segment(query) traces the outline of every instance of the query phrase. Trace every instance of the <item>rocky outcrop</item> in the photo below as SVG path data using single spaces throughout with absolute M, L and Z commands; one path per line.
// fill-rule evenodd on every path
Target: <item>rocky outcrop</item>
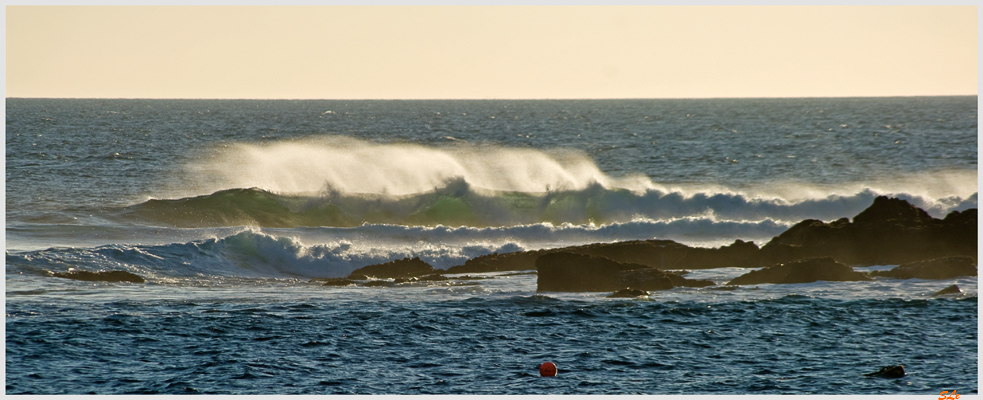
M 669 274 L 659 269 L 640 264 L 618 262 L 604 257 L 564 252 L 555 252 L 540 256 L 535 263 L 538 271 L 537 291 L 570 292 L 597 292 L 614 291 L 627 287 L 643 290 L 666 290 L 678 286 L 688 286 L 699 287 L 713 285 L 713 281 L 703 280 L 690 280 L 674 274 Z
M 879 276 L 903 279 L 910 279 L 914 278 L 923 279 L 949 279 L 962 276 L 977 276 L 978 273 L 976 263 L 971 256 L 954 256 L 903 264 L 888 271 L 874 271 L 869 274 L 872 276 Z
M 806 283 L 818 281 L 863 281 L 870 280 L 865 274 L 855 271 L 848 266 L 838 262 L 829 257 L 802 260 L 781 264 L 777 264 L 744 274 L 730 281 L 726 285 L 746 285 L 768 283 L 780 284 L 789 283 Z
M 535 264 L 537 258 L 541 255 L 553 252 L 549 250 L 536 250 L 532 251 L 522 251 L 507 253 L 494 253 L 476 257 L 468 260 L 463 265 L 453 266 L 443 272 L 449 274 L 468 273 L 477 273 L 507 271 L 519 271 L 532 270 L 536 269 Z
M 404 278 L 432 274 L 436 272 L 436 269 L 418 257 L 412 259 L 408 258 L 388 262 L 380 264 L 369 265 L 355 270 L 349 275 L 350 279 L 373 277 L 382 279 L 395 278 Z
M 699 269 L 729 267 L 750 267 L 757 266 L 758 246 L 751 242 L 737 240 L 731 245 L 718 248 L 694 248 L 669 240 L 638 240 L 614 243 L 599 243 L 555 249 L 524 251 L 509 253 L 484 255 L 467 260 L 463 265 L 450 267 L 445 272 L 449 274 L 529 270 L 536 269 L 536 260 L 543 255 L 561 252 L 602 257 L 618 262 L 638 264 L 648 267 L 663 269 Z
M 730 245 L 717 248 L 690 248 L 674 267 L 694 269 L 726 268 L 727 267 L 756 267 L 760 265 L 760 248 L 753 242 L 746 242 L 739 239 Z
M 873 204 L 855 217 L 851 223 L 846 217 L 827 223 L 817 220 L 805 220 L 795 225 L 770 241 L 760 249 L 760 262 L 764 265 L 787 262 L 798 259 L 820 257 L 831 257 L 840 262 L 850 265 L 882 265 L 899 264 L 947 256 L 960 255 L 976 257 L 977 249 L 977 209 L 951 213 L 941 220 L 933 218 L 924 211 L 903 200 L 882 196 L 876 198 Z
M 958 294 L 962 292 L 960 288 L 956 285 L 951 285 L 935 293 L 933 296 L 941 296 L 953 294 Z
M 887 366 L 883 367 L 878 371 L 866 374 L 864 375 L 871 377 L 894 378 L 900 378 L 906 375 L 903 365 L 895 365 L 893 366 Z
M 137 275 L 124 271 L 105 271 L 95 272 L 72 270 L 74 271 L 53 273 L 54 277 L 85 281 L 123 282 L 138 283 L 144 283 L 145 279 Z
M 804 220 L 774 238 L 761 248 L 752 242 L 737 240 L 731 245 L 718 248 L 694 248 L 669 240 L 641 240 L 612 243 L 599 243 L 561 248 L 486 255 L 470 259 L 462 265 L 449 268 L 446 273 L 465 273 L 528 270 L 535 269 L 537 260 L 544 255 L 560 252 L 604 257 L 617 262 L 637 264 L 660 269 L 699 269 L 729 267 L 759 267 L 810 258 L 829 257 L 848 265 L 891 265 L 949 256 L 977 257 L 977 209 L 950 212 L 944 219 L 936 219 L 904 200 L 879 196 L 871 205 L 852 219 L 842 218 L 828 223 L 813 219 Z

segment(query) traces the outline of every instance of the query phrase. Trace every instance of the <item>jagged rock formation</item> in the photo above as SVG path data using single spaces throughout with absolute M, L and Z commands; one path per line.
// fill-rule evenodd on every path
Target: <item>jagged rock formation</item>
M 903 200 L 882 196 L 875 199 L 872 205 L 854 217 L 853 221 L 843 218 L 827 223 L 817 220 L 804 220 L 775 237 L 760 249 L 754 243 L 737 240 L 732 245 L 715 248 L 694 248 L 669 240 L 641 240 L 612 243 L 599 243 L 555 249 L 526 251 L 480 256 L 448 269 L 446 273 L 468 273 L 535 269 L 536 260 L 544 255 L 561 252 L 604 257 L 618 262 L 638 264 L 661 269 L 699 269 L 729 267 L 757 267 L 810 258 L 829 257 L 848 265 L 891 265 L 949 256 L 968 256 L 975 260 L 977 252 L 977 210 L 954 211 L 942 219 L 933 218 L 924 211 Z
M 850 265 L 893 265 L 947 256 L 962 255 L 976 257 L 977 249 L 977 209 L 951 213 L 941 220 L 933 218 L 924 211 L 903 200 L 881 196 L 876 198 L 873 204 L 855 217 L 852 222 L 845 218 L 828 223 L 817 220 L 804 220 L 773 239 L 760 250 L 760 262 L 765 265 L 806 258 L 821 257 L 831 257 L 840 262 Z

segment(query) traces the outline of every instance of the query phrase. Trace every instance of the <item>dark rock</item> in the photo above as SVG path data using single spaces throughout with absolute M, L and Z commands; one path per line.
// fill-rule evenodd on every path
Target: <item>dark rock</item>
M 879 377 L 888 378 L 900 378 L 906 375 L 903 365 L 896 365 L 892 366 L 888 366 L 882 367 L 879 371 L 871 373 L 865 374 L 865 376 Z
M 137 275 L 124 271 L 102 271 L 98 272 L 80 271 L 74 271 L 53 273 L 54 277 L 85 281 L 125 282 L 138 283 L 144 283 L 145 279 Z
M 940 296 L 952 294 L 958 294 L 962 292 L 960 288 L 956 285 L 951 285 L 935 293 L 933 296 Z
M 369 265 L 355 270 L 348 277 L 351 278 L 360 275 L 378 278 L 403 278 L 431 274 L 437 271 L 436 269 L 418 257 L 412 259 L 408 258 L 388 262 L 380 264 Z
M 818 281 L 863 281 L 870 280 L 866 274 L 855 271 L 851 268 L 828 257 L 800 260 L 766 267 L 756 271 L 749 272 L 738 277 L 727 283 L 727 285 L 743 285 L 767 283 L 806 283 Z
M 923 279 L 949 279 L 962 276 L 977 276 L 978 273 L 976 264 L 972 257 L 966 256 L 952 256 L 903 264 L 888 271 L 872 271 L 869 275 L 876 276 L 881 276 L 902 279 L 910 279 L 914 278 Z
M 473 258 L 466 261 L 463 265 L 453 266 L 443 272 L 449 274 L 468 273 L 498 272 L 500 271 L 522 271 L 535 269 L 536 258 L 551 251 L 547 250 L 536 250 L 534 251 L 523 251 L 508 253 L 493 253 Z
M 688 279 L 676 274 L 667 273 L 666 275 L 668 276 L 675 287 L 701 287 L 714 286 L 715 284 L 713 281 L 705 279 L 698 280 L 692 279 Z
M 562 251 L 578 254 L 603 257 L 617 262 L 624 263 L 640 264 L 649 267 L 663 269 L 674 269 L 687 268 L 680 262 L 692 248 L 670 240 L 636 240 L 623 242 L 591 244 L 560 249 Z
M 862 225 L 871 224 L 892 224 L 904 227 L 912 227 L 924 225 L 935 220 L 926 212 L 918 208 L 904 200 L 882 196 L 878 196 L 874 201 L 872 205 L 854 217 L 853 223 Z
M 627 288 L 619 290 L 605 297 L 610 298 L 633 298 L 643 296 L 649 296 L 650 292 L 642 290 Z
M 356 283 L 354 280 L 345 278 L 317 278 L 310 281 L 313 282 L 317 282 L 322 283 L 322 286 L 344 286 L 353 285 Z
M 353 274 L 355 273 L 348 275 L 348 279 L 364 281 L 371 279 L 367 276 L 362 274 Z
M 804 220 L 773 239 L 760 249 L 759 260 L 764 265 L 787 262 L 803 258 L 830 257 L 849 265 L 872 265 L 901 264 L 921 260 L 957 255 L 977 257 L 977 214 L 975 209 L 951 213 L 941 220 L 933 218 L 924 211 L 903 200 L 881 196 L 876 198 L 871 206 L 856 216 L 852 223 L 845 217 L 827 224 L 817 220 Z
M 731 245 L 718 248 L 694 248 L 669 240 L 640 240 L 612 243 L 599 243 L 561 248 L 486 255 L 471 259 L 461 265 L 448 268 L 445 273 L 465 273 L 532 270 L 541 256 L 560 252 L 603 257 L 617 262 L 636 264 L 664 270 L 679 269 L 699 269 L 729 267 L 755 267 L 784 263 L 806 258 L 829 257 L 849 265 L 888 265 L 956 255 L 970 256 L 976 259 L 977 249 L 977 210 L 954 211 L 941 220 L 933 218 L 924 211 L 903 200 L 882 196 L 875 199 L 872 205 L 854 217 L 854 222 L 845 217 L 828 223 L 813 219 L 804 220 L 774 238 L 761 248 L 752 242 L 737 240 Z
M 760 248 L 753 242 L 746 242 L 738 239 L 731 245 L 718 248 L 690 248 L 678 263 L 677 265 L 684 268 L 697 269 L 701 269 L 735 267 L 756 267 L 760 265 Z
M 362 284 L 362 286 L 369 287 L 390 287 L 394 286 L 395 282 L 383 280 L 372 280 Z
M 572 292 L 595 292 L 614 291 L 627 287 L 633 287 L 642 290 L 666 290 L 678 286 L 702 286 L 713 285 L 712 281 L 702 281 L 690 280 L 677 275 L 668 274 L 658 269 L 639 264 L 618 262 L 604 257 L 564 252 L 556 252 L 540 256 L 536 263 L 538 271 L 537 291 Z
M 561 252 L 604 257 L 618 262 L 638 264 L 659 269 L 677 269 L 688 268 L 699 269 L 725 267 L 746 266 L 750 267 L 757 266 L 759 248 L 753 242 L 735 241 L 732 245 L 719 248 L 694 248 L 669 240 L 637 240 L 613 243 L 598 243 L 554 249 L 526 251 L 479 256 L 468 260 L 462 265 L 450 267 L 445 272 L 449 274 L 509 271 L 520 271 L 536 269 L 536 260 L 542 255 Z
M 569 292 L 574 291 L 615 291 L 625 287 L 637 287 L 643 290 L 667 290 L 673 287 L 671 279 L 664 272 L 640 264 L 622 263 L 602 257 L 564 252 L 556 252 L 540 256 L 536 262 L 538 272 L 537 285 L 537 291 Z M 628 280 L 640 280 L 637 285 L 627 283 Z

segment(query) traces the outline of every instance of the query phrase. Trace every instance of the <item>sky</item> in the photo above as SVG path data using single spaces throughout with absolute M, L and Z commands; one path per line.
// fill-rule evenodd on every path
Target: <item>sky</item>
M 418 99 L 701 98 L 977 95 L 977 6 L 315 6 L 7 6 L 6 11 L 6 97 L 87 98 Z

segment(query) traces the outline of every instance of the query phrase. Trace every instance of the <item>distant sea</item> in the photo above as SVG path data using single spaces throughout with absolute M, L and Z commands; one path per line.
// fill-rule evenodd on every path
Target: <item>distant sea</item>
M 833 220 L 858 214 L 882 194 L 903 199 L 937 217 L 978 206 L 978 98 L 962 97 L 638 100 L 350 101 L 6 99 L 6 377 L 6 394 L 901 394 L 978 393 L 978 278 L 752 285 L 733 290 L 678 288 L 635 299 L 609 299 L 606 293 L 536 292 L 536 274 L 478 273 L 488 279 L 406 283 L 390 287 L 324 287 L 310 279 L 345 276 L 363 266 L 416 256 L 441 270 L 485 254 L 641 239 L 668 239 L 692 246 L 717 247 L 740 239 L 761 245 L 803 219 Z M 50 276 L 68 271 L 124 270 L 147 278 L 143 284 L 74 281 Z M 737 268 L 693 270 L 686 277 L 723 283 L 748 271 Z M 908 374 L 895 380 L 863 375 L 901 363 Z M 557 364 L 557 377 L 540 378 L 537 367 L 547 360 Z M 963 289 L 958 296 L 931 296 L 952 283 Z M 857 266 L 857 270 L 889 269 L 894 266 Z

